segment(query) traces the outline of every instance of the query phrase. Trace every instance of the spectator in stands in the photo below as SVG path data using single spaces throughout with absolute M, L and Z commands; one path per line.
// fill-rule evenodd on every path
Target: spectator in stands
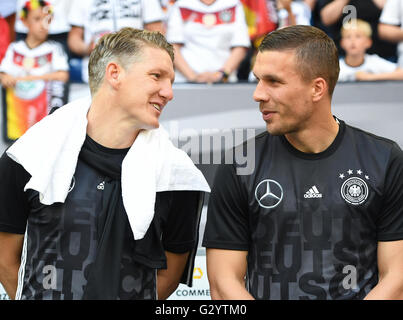
M 169 18 L 169 13 L 171 8 L 176 1 L 174 0 L 160 0 L 161 6 L 164 13 L 164 25 L 165 31 L 166 31 L 168 16 Z
M 124 27 L 131 27 L 139 29 L 144 29 L 163 32 L 163 23 L 164 15 L 159 0 L 142 0 L 135 3 L 131 1 L 93 0 L 74 0 L 69 13 L 69 22 L 72 26 L 68 36 L 68 45 L 71 51 L 76 54 L 83 57 L 82 70 L 82 80 L 88 83 L 88 62 L 89 56 L 99 38 L 105 34 L 117 31 Z
M 175 51 L 176 82 L 195 82 L 202 83 L 233 82 L 237 81 L 236 72 L 250 45 L 250 41 L 243 8 L 239 0 L 178 0 L 172 7 L 168 21 L 167 40 L 174 45 Z
M 341 46 L 346 53 L 346 56 L 340 60 L 340 68 L 339 81 L 364 81 L 387 80 L 403 80 L 403 69 L 398 68 L 396 64 L 382 58 L 375 54 L 366 54 L 366 51 L 371 47 L 372 41 L 372 30 L 369 23 L 359 19 L 357 20 L 352 20 L 344 24 L 341 31 Z
M 67 16 L 70 8 L 71 2 L 70 0 L 46 0 L 52 7 L 53 12 L 53 17 L 52 22 L 49 27 L 48 34 L 48 39 L 55 41 L 60 43 L 67 54 L 69 54 L 67 43 L 67 36 L 70 29 L 70 26 L 67 20 Z M 18 40 L 22 40 L 26 38 L 28 30 L 22 21 L 20 13 L 21 13 L 26 0 L 17 0 L 17 17 L 15 25 L 16 39 Z
M 47 40 L 48 34 L 48 26 L 52 15 L 52 9 L 48 2 L 41 0 L 28 0 L 22 9 L 21 16 L 22 21 L 28 30 L 27 36 L 25 40 L 21 40 L 11 43 L 0 66 L 0 81 L 3 87 L 14 87 L 18 81 L 27 81 L 42 80 L 46 81 L 57 80 L 65 82 L 68 80 L 68 67 L 66 54 L 58 43 Z
M 277 0 L 277 4 L 279 28 L 294 25 L 311 25 L 311 9 L 308 3 L 304 1 L 284 0 Z
M 396 43 L 398 43 L 398 63 L 401 69 L 403 66 L 403 1 L 399 0 L 387 0 L 387 1 L 383 10 L 380 18 L 379 31 L 379 35 L 382 39 Z
M 340 45 L 340 41 L 341 37 L 340 32 L 342 24 L 352 19 L 360 19 L 369 22 L 373 31 L 372 39 L 373 41 L 372 47 L 368 49 L 368 53 L 374 53 L 388 60 L 396 60 L 396 45 L 389 42 L 384 41 L 379 38 L 377 30 L 378 26 L 379 18 L 386 0 L 369 0 L 365 1 L 359 0 L 318 0 L 320 15 L 323 25 L 327 27 L 327 31 L 337 45 L 340 54 L 343 54 Z

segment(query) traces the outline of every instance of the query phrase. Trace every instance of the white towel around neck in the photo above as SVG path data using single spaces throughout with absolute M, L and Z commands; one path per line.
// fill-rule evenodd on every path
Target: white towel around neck
M 86 137 L 87 119 L 87 114 L 91 104 L 91 98 L 84 98 L 72 102 L 60 108 L 33 126 L 10 147 L 7 152 L 8 156 L 21 165 L 32 176 L 23 190 L 32 189 L 38 191 L 40 202 L 46 205 L 50 205 L 56 202 L 64 202 L 67 196 L 71 181 L 76 168 L 79 154 Z M 175 147 L 169 139 L 168 133 L 161 127 L 157 129 L 141 131 L 123 160 L 121 178 L 123 203 L 128 216 L 129 222 L 136 240 L 143 238 L 149 227 L 154 216 L 154 209 L 156 192 L 180 190 L 186 190 L 210 192 L 209 186 L 203 175 L 195 166 L 186 153 Z

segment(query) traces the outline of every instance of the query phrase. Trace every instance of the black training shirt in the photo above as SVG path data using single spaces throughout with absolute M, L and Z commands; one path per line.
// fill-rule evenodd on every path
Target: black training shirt
M 255 161 L 255 171 L 249 175 L 238 175 L 236 164 L 221 165 L 217 172 L 210 197 L 203 246 L 213 248 L 248 251 L 247 288 L 256 299 L 362 299 L 378 283 L 377 254 L 377 241 L 391 241 L 403 239 L 403 153 L 396 143 L 352 127 L 341 121 L 337 137 L 328 149 L 318 154 L 308 154 L 298 151 L 282 136 L 273 136 L 266 132 L 254 138 L 255 152 L 248 155 L 248 161 Z
M 69 193 L 64 203 L 56 203 L 49 206 L 41 204 L 37 192 L 33 190 L 22 191 L 31 176 L 23 168 L 4 153 L 0 160 L 0 232 L 26 234 L 24 247 L 21 260 L 22 267 L 17 294 L 20 299 L 81 299 L 97 253 L 97 249 L 106 217 L 102 217 L 104 203 L 104 191 L 110 181 L 108 177 L 90 166 L 79 157 L 75 173 L 72 179 Z M 157 192 L 154 219 L 143 239 L 135 241 L 128 221 L 126 218 L 125 243 L 122 254 L 120 277 L 119 299 L 156 299 L 156 269 L 166 268 L 165 250 L 177 253 L 183 253 L 193 250 L 197 244 L 197 233 L 199 197 L 199 192 L 187 191 Z M 103 147 L 87 136 L 83 147 L 120 164 L 129 149 L 111 149 Z

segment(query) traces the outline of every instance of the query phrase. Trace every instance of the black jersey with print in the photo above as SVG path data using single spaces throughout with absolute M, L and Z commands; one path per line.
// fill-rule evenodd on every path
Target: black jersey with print
M 273 136 L 266 132 L 254 138 L 255 152 L 248 155 L 248 161 L 255 161 L 255 171 L 249 175 L 240 175 L 236 164 L 223 165 L 218 169 L 210 198 L 203 245 L 208 248 L 213 248 L 248 251 L 247 288 L 256 299 L 362 299 L 378 283 L 377 254 L 377 242 L 403 239 L 403 153 L 396 143 L 352 127 L 341 121 L 338 134 L 328 149 L 318 154 L 306 154 L 295 149 L 284 136 Z
M 104 201 L 104 191 L 107 187 L 110 179 L 90 166 L 79 156 L 76 170 L 72 179 L 68 195 L 64 203 L 56 203 L 50 206 L 41 204 L 37 192 L 33 190 L 22 191 L 30 176 L 21 166 L 12 160 L 4 153 L 0 160 L 0 232 L 26 234 L 21 263 L 17 298 L 26 299 L 82 299 L 96 257 L 102 231 L 106 218 L 102 216 Z M 185 191 L 157 192 L 154 218 L 147 233 L 142 240 L 135 241 L 126 216 L 125 239 L 121 259 L 119 280 L 118 299 L 155 299 L 157 294 L 156 289 L 156 269 L 166 268 L 165 250 L 176 253 L 181 253 L 194 250 L 197 243 L 198 209 L 200 198 L 199 192 Z M 99 153 L 120 164 L 129 149 L 118 150 L 106 148 L 87 137 L 83 147 Z

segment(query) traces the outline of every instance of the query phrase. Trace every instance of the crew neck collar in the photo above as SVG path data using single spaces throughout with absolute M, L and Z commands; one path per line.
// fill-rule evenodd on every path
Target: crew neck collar
M 337 134 L 335 138 L 329 147 L 323 151 L 318 153 L 306 153 L 301 151 L 297 149 L 288 141 L 284 135 L 280 136 L 281 141 L 288 151 L 292 153 L 295 156 L 307 160 L 316 160 L 328 157 L 336 151 L 340 144 L 343 138 L 345 130 L 345 122 L 339 119 L 334 116 L 335 121 L 339 124 L 339 129 Z
M 127 148 L 118 149 L 106 147 L 100 144 L 94 140 L 87 134 L 86 137 L 86 142 L 94 147 L 100 151 L 104 153 L 111 154 L 127 154 L 130 148 L 131 147 Z

